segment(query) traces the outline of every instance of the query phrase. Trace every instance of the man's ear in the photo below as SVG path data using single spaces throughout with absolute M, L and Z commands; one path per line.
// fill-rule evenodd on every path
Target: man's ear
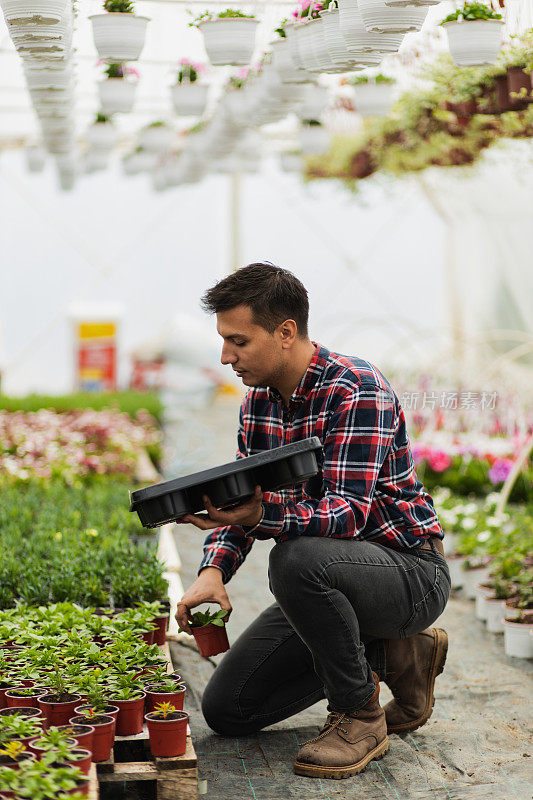
M 295 321 L 291 319 L 287 319 L 279 325 L 277 329 L 283 349 L 290 349 L 293 345 L 297 337 L 297 325 Z

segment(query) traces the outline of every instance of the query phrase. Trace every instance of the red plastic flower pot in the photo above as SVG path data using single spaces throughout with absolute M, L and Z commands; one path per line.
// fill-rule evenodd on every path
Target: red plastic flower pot
M 89 778 L 81 779 L 81 778 L 76 780 L 76 787 L 65 792 L 66 796 L 67 795 L 81 794 L 88 797 L 89 791 Z
M 72 752 L 72 757 L 64 761 L 65 765 L 79 768 L 85 775 L 88 775 L 91 767 L 92 759 L 92 753 L 88 750 L 80 748 L 75 748 Z
M 65 734 L 76 741 L 78 747 L 88 750 L 92 752 L 94 729 L 94 727 L 90 725 L 65 725 L 59 727 Z
M 27 760 L 34 761 L 35 759 L 35 754 L 28 750 L 21 753 L 15 760 L 5 755 L 0 755 L 0 769 L 7 767 L 16 770 L 20 769 L 20 762 Z
M 7 702 L 5 696 L 6 692 L 11 689 L 15 687 L 15 683 L 4 682 L 0 682 L 0 710 L 7 707 Z
M 154 637 L 156 629 L 155 627 L 149 631 L 144 631 L 146 632 L 141 633 L 141 637 L 144 643 L 150 645 L 154 643 Z
M 103 711 L 99 712 L 99 714 L 103 714 L 112 717 L 116 722 L 119 710 L 117 705 L 109 703 L 105 707 Z M 78 715 L 86 715 L 87 711 L 90 709 L 90 705 L 86 704 L 80 704 L 74 709 L 74 713 Z M 92 724 L 91 722 L 86 724 Z
M 175 757 L 184 754 L 186 750 L 187 736 L 187 727 L 189 718 L 188 714 L 182 711 L 178 711 L 170 713 L 165 720 L 151 712 L 144 717 L 148 728 L 151 752 L 154 757 Z
M 158 645 L 164 645 L 166 642 L 166 636 L 168 625 L 169 618 L 169 614 L 167 613 L 156 617 L 153 621 L 157 627 L 154 633 L 154 638 L 153 642 Z
M 89 719 L 82 715 L 78 715 L 71 718 L 70 723 L 73 725 L 84 725 L 89 724 L 94 727 L 92 757 L 92 762 L 99 762 L 109 760 L 114 743 L 116 722 L 113 717 L 101 714 Z
M 212 624 L 199 627 L 192 627 L 192 631 L 197 644 L 200 655 L 204 657 L 212 656 L 227 651 L 230 647 L 225 626 L 219 626 Z
M 172 704 L 177 710 L 183 710 L 184 697 L 186 688 L 182 683 L 174 692 L 168 693 L 158 692 L 151 689 L 151 686 L 157 686 L 157 684 L 149 684 L 145 686 L 146 694 L 146 709 L 147 713 L 152 712 L 159 703 L 167 702 Z
M 31 696 L 26 695 L 24 696 L 17 696 L 16 693 L 20 687 L 15 687 L 6 691 L 5 694 L 6 707 L 24 707 L 22 708 L 31 707 L 38 708 L 38 697 L 46 691 L 44 688 L 36 688 L 35 695 Z M 23 687 L 27 689 L 31 687 Z
M 80 702 L 80 697 L 76 694 L 69 694 L 67 700 L 63 701 L 58 701 L 54 699 L 55 695 L 49 694 L 45 694 L 38 697 L 38 705 L 45 717 L 44 727 L 57 726 L 68 724 L 70 718 L 74 713 L 75 708 Z
M 0 709 L 0 716 L 8 716 L 12 715 L 17 714 L 26 718 L 30 717 L 33 718 L 38 718 L 40 722 L 44 722 L 44 715 L 42 711 L 38 708 L 30 706 L 24 706 L 26 707 L 7 708 Z
M 29 739 L 27 746 L 30 751 L 35 754 L 40 758 L 41 758 L 43 754 L 47 752 L 47 748 L 44 748 L 37 745 L 37 741 L 42 737 L 36 736 Z M 76 741 L 72 737 L 67 737 L 68 747 L 76 747 Z
M 116 720 L 116 735 L 123 736 L 135 735 L 142 732 L 143 728 L 144 708 L 146 694 L 143 692 L 141 697 L 128 700 L 112 700 L 118 707 L 118 714 Z

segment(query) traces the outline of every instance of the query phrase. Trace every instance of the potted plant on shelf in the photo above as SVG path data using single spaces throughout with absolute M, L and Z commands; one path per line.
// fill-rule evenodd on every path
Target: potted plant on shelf
M 100 107 L 103 114 L 108 115 L 116 113 L 127 113 L 132 111 L 135 98 L 136 82 L 127 79 L 129 75 L 138 78 L 138 72 L 134 69 L 119 63 L 109 63 L 105 70 L 106 79 L 98 84 Z
M 105 0 L 104 7 L 106 14 L 99 14 L 90 16 L 95 46 L 101 59 L 116 62 L 120 62 L 137 60 L 140 56 L 144 45 L 149 18 L 135 14 L 133 2 L 129 0 Z
M 228 614 L 227 610 L 221 609 L 217 612 L 211 613 L 209 608 L 204 612 L 198 611 L 192 614 L 192 618 L 190 624 L 200 655 L 206 657 L 218 654 L 229 650 L 229 643 L 225 626 L 224 619 Z
M 366 75 L 357 75 L 351 79 L 350 84 L 353 88 L 354 98 L 356 110 L 363 116 L 386 116 L 390 111 L 393 101 L 396 82 L 395 80 L 380 73 L 373 77 Z
M 116 721 L 114 717 L 102 713 L 94 712 L 91 708 L 81 713 L 78 713 L 70 718 L 69 724 L 74 726 L 81 725 L 88 725 L 94 728 L 92 751 L 92 761 L 97 762 L 109 760 L 115 739 Z
M 27 747 L 30 741 L 42 732 L 42 727 L 41 720 L 36 718 L 25 718 L 16 714 L 11 717 L 0 717 L 0 743 L 4 744 L 10 741 L 20 741 Z
M 504 23 L 501 15 L 483 3 L 466 1 L 462 8 L 457 9 L 442 20 L 440 24 L 446 31 L 451 56 L 455 64 L 462 66 L 474 66 L 495 63 L 501 49 Z
M 28 745 L 32 752 L 39 756 L 46 753 L 52 753 L 62 757 L 66 754 L 69 749 L 76 746 L 76 740 L 65 735 L 63 731 L 53 727 L 44 731 L 29 742 Z
M 42 687 L 36 687 L 20 686 L 7 690 L 5 693 L 7 707 L 28 707 L 32 706 L 38 709 L 38 697 L 46 692 L 46 689 Z
M 92 747 L 94 728 L 90 725 L 73 725 L 69 723 L 69 724 L 61 726 L 57 726 L 57 730 L 61 731 L 66 736 L 73 739 L 79 748 L 86 749 L 92 752 Z
M 116 735 L 126 736 L 135 735 L 142 732 L 143 727 L 144 707 L 146 694 L 143 690 L 139 688 L 138 681 L 134 680 L 129 680 L 127 684 L 120 687 L 111 688 L 109 692 L 109 700 L 119 708 L 116 723 Z
M 145 685 L 146 697 L 146 712 L 152 711 L 157 704 L 165 702 L 171 703 L 177 710 L 183 710 L 183 702 L 186 689 L 185 685 L 174 679 L 168 677 L 157 682 L 153 682 Z
M 51 674 L 48 681 L 49 689 L 45 694 L 41 694 L 38 698 L 38 706 L 44 714 L 44 721 L 43 725 L 46 729 L 52 725 L 57 726 L 67 724 L 74 711 L 75 707 L 80 703 L 80 695 L 71 691 L 66 681 L 61 674 Z
M 95 149 L 108 151 L 112 149 L 116 142 L 117 136 L 115 128 L 112 119 L 108 116 L 98 111 L 94 123 L 87 129 L 86 138 L 90 146 Z
M 28 759 L 32 760 L 36 757 L 32 752 L 26 749 L 25 743 L 16 740 L 14 741 L 6 742 L 0 746 L 0 770 L 6 767 L 16 769 L 19 767 L 20 763 Z
M 521 611 L 517 616 L 511 617 L 505 617 L 503 621 L 505 651 L 507 655 L 515 657 L 528 658 L 533 658 L 533 610 Z M 533 593 L 529 592 L 532 596 L 533 603 Z
M 255 45 L 256 28 L 259 22 L 254 15 L 246 14 L 239 10 L 229 8 L 215 15 L 210 12 L 205 12 L 190 25 L 197 27 L 203 34 L 205 47 L 209 60 L 213 66 L 244 66 L 248 64 L 252 57 Z
M 175 708 L 171 703 L 161 703 L 154 710 L 145 715 L 145 719 L 148 729 L 151 753 L 155 757 L 176 757 L 185 753 L 186 749 L 187 736 L 188 714 Z
M 176 113 L 181 116 L 201 116 L 205 110 L 207 99 L 208 87 L 199 82 L 200 73 L 206 68 L 201 64 L 192 62 L 187 59 L 182 59 L 179 64 L 176 82 L 171 88 L 171 92 L 172 100 Z

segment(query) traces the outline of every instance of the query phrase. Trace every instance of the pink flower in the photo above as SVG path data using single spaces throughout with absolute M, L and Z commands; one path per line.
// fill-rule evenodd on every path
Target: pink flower
M 438 472 L 443 472 L 451 466 L 452 461 L 449 455 L 443 451 L 430 451 L 427 458 L 428 464 L 433 471 Z

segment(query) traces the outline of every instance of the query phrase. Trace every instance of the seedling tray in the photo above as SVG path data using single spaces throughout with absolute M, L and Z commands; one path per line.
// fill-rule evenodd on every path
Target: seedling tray
M 187 514 L 206 510 L 202 496 L 207 494 L 216 508 L 224 508 L 243 501 L 253 495 L 255 486 L 260 485 L 263 491 L 273 491 L 302 483 L 318 473 L 317 453 L 321 451 L 321 442 L 317 436 L 263 452 L 214 468 L 138 490 L 130 492 L 130 512 L 137 512 L 144 527 L 153 528 L 172 521 Z

